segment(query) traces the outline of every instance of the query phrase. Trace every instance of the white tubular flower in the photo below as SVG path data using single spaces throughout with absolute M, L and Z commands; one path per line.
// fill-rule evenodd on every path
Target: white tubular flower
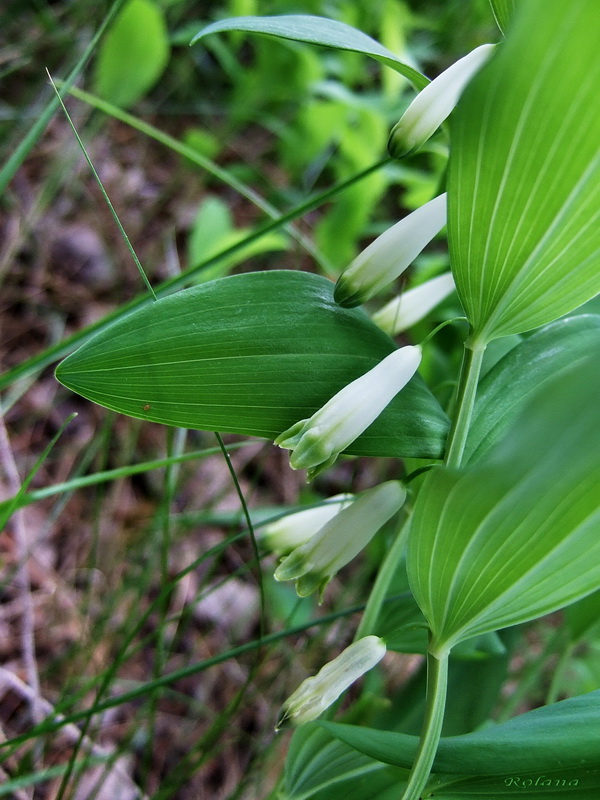
M 406 330 L 422 319 L 456 288 L 452 274 L 448 272 L 431 279 L 393 299 L 381 309 L 372 315 L 373 321 L 388 334 L 393 336 Z
M 406 497 L 406 491 L 398 481 L 388 481 L 365 492 L 347 508 L 339 512 L 336 516 L 323 526 L 319 532 L 307 542 L 297 548 L 283 560 L 273 575 L 277 581 L 296 580 L 296 592 L 301 597 L 307 596 L 318 589 L 321 596 L 328 582 L 339 570 L 353 559 L 369 542 L 380 528 L 402 507 Z
M 417 346 L 407 346 L 394 351 L 372 369 L 343 388 L 309 419 L 301 420 L 275 439 L 275 443 L 283 448 L 293 450 L 289 463 L 293 469 L 309 469 L 309 479 L 334 463 L 340 453 L 364 432 L 415 374 L 421 361 L 421 349 Z
M 326 665 L 316 675 L 305 679 L 283 705 L 281 715 L 276 727 L 276 731 L 288 720 L 297 726 L 315 719 L 339 697 L 350 685 L 378 663 L 386 653 L 386 645 L 382 639 L 372 634 L 358 640 L 345 649 L 342 653 Z
M 347 269 L 340 276 L 335 287 L 334 298 L 339 304 L 346 307 L 352 307 L 365 302 L 402 274 L 427 245 L 440 231 L 445 225 L 447 220 L 447 195 L 444 193 L 414 211 L 382 234 L 357 256 Z
M 350 505 L 354 499 L 354 495 L 349 493 L 333 496 L 324 504 L 314 508 L 308 508 L 285 516 L 265 526 L 261 535 L 260 539 L 271 552 L 280 555 L 288 554 L 297 547 L 310 540 L 322 527 L 342 510 Z
M 391 132 L 388 143 L 388 151 L 393 158 L 400 158 L 413 152 L 425 143 L 452 112 L 466 86 L 476 73 L 491 56 L 495 48 L 495 44 L 484 44 L 470 52 L 443 72 L 418 94 Z

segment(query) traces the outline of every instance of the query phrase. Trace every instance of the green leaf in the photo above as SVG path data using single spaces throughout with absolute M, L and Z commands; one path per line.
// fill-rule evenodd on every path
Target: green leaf
M 600 632 L 600 591 L 596 591 L 566 609 L 565 614 L 565 625 L 572 642 L 577 642 Z
M 377 619 L 374 629 L 384 639 L 389 650 L 404 653 L 425 653 L 427 648 L 427 629 L 423 615 L 410 592 L 407 592 L 387 599 Z
M 98 334 L 60 364 L 55 375 L 64 385 L 98 404 L 127 415 L 169 425 L 274 438 L 300 419 L 308 418 L 346 384 L 369 370 L 396 347 L 361 311 L 341 309 L 333 300 L 333 282 L 304 272 L 272 271 L 224 278 L 163 298 L 126 316 Z M 417 375 L 347 452 L 358 455 L 414 455 L 437 458 L 442 452 L 448 424 L 445 415 L 421 379 Z
M 439 780 L 441 788 L 435 788 L 435 780 L 428 787 L 429 796 L 441 800 L 466 800 L 470 798 L 481 800 L 488 797 L 498 800 L 502 798 L 514 798 L 517 791 L 519 796 L 539 798 L 537 800 L 596 800 L 600 794 L 600 769 L 588 770 L 578 766 L 574 768 L 542 771 L 538 769 L 529 773 L 511 771 L 507 774 L 492 777 L 476 778 L 462 778 L 451 782 L 443 776 Z
M 473 338 L 484 342 L 505 335 L 526 331 L 557 319 L 600 292 L 600 116 L 597 109 L 597 88 L 600 83 L 600 60 L 598 56 L 600 17 L 596 0 L 575 0 L 569 3 L 549 3 L 544 0 L 525 0 L 519 5 L 505 42 L 463 93 L 453 117 L 448 185 L 448 230 L 452 267 L 460 297 L 473 329 Z
M 539 392 L 518 421 L 510 427 L 504 442 L 483 462 L 462 470 L 435 468 L 426 477 L 416 502 L 408 543 L 407 566 L 412 591 L 432 630 L 431 653 L 439 655 L 466 638 L 523 622 L 563 607 L 600 588 L 600 540 L 596 533 L 600 522 L 600 429 L 597 410 L 600 381 L 595 361 L 591 359 Z
M 399 770 L 391 767 L 374 758 L 363 755 L 312 723 L 300 727 L 293 736 L 286 761 L 284 789 L 280 796 L 281 800 L 374 800 L 397 800 L 409 770 Z
M 129 0 L 109 30 L 101 45 L 96 66 L 94 85 L 96 93 L 118 106 L 131 107 L 149 91 L 163 73 L 169 59 L 170 48 L 167 30 L 162 9 L 153 0 Z
M 505 33 L 508 25 L 515 11 L 515 0 L 490 0 L 490 4 L 497 23 L 501 31 Z
M 428 79 L 416 70 L 408 65 L 378 42 L 360 31 L 342 22 L 318 16 L 302 15 L 282 15 L 280 16 L 248 16 L 236 17 L 215 22 L 200 31 L 191 42 L 191 45 L 210 34 L 228 31 L 246 31 L 361 53 L 371 57 L 397 71 L 412 81 L 416 88 L 421 89 L 429 83 Z
M 464 463 L 479 461 L 501 441 L 511 423 L 518 416 L 536 391 L 559 376 L 567 373 L 592 352 L 600 350 L 600 316 L 590 314 L 575 316 L 557 321 L 536 332 L 514 347 L 492 367 L 480 383 L 471 424 L 463 458 Z
M 489 726 L 477 732 L 441 738 L 433 767 L 433 772 L 447 775 L 465 775 L 480 776 L 515 775 L 554 770 L 574 768 L 596 770 L 600 769 L 600 690 L 530 711 L 501 724 Z M 400 733 L 329 722 L 316 723 L 342 741 L 366 755 L 392 765 L 408 768 L 412 765 L 418 744 L 418 737 Z

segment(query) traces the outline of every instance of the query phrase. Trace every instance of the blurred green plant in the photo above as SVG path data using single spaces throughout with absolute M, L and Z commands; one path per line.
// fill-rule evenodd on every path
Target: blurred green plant
M 132 106 L 150 90 L 158 81 L 168 62 L 170 49 L 165 18 L 160 5 L 152 0 L 128 0 L 109 30 L 100 47 L 96 61 L 95 90 L 101 97 L 111 100 L 114 104 L 124 107 Z

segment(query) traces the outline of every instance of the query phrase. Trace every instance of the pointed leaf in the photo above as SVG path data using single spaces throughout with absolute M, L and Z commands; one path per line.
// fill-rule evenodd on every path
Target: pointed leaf
M 538 798 L 536 800 L 596 800 L 600 794 L 600 769 L 590 770 L 578 766 L 566 769 L 548 770 L 543 772 L 538 769 L 529 773 L 515 773 L 514 769 L 506 774 L 492 777 L 456 779 L 450 782 L 443 775 L 439 780 L 440 788 L 429 787 L 431 797 L 437 800 L 486 800 L 513 800 L 517 791 L 519 796 Z
M 425 653 L 427 648 L 427 629 L 422 613 L 410 592 L 406 592 L 392 598 L 388 598 L 377 619 L 374 629 L 384 639 L 389 650 L 405 653 Z
M 395 348 L 394 343 L 362 311 L 342 309 L 333 302 L 333 283 L 323 278 L 303 272 L 275 271 L 226 277 L 164 298 L 134 312 L 97 335 L 59 365 L 56 377 L 66 386 L 98 404 L 130 416 L 170 425 L 253 435 L 272 439 L 301 419 L 308 418 L 345 385 L 372 368 Z M 417 374 L 369 428 L 345 451 L 357 455 L 416 455 L 437 457 L 442 452 L 448 419 Z
M 292 739 L 286 763 L 284 788 L 280 796 L 282 800 L 373 800 L 396 800 L 408 775 L 408 770 L 398 770 L 383 763 L 375 758 L 365 756 L 311 722 L 297 730 Z
M 466 638 L 529 620 L 568 605 L 600 587 L 600 540 L 596 534 L 600 523 L 600 429 L 597 411 L 600 377 L 595 370 L 595 361 L 589 361 L 537 394 L 517 423 L 510 427 L 505 441 L 481 464 L 462 470 L 435 468 L 428 475 L 417 498 L 408 545 L 407 567 L 411 588 L 432 630 L 431 653 L 440 654 Z
M 586 359 L 591 352 L 600 352 L 600 315 L 583 314 L 557 321 L 541 329 L 511 349 L 486 375 L 479 385 L 471 426 L 463 458 L 464 463 L 479 461 L 503 438 L 508 427 L 523 410 L 533 395 L 543 385 L 553 381 L 561 374 L 566 374 L 581 361 Z
M 575 0 L 569 3 L 548 3 L 544 0 L 525 0 L 519 4 L 506 40 L 491 61 L 467 87 L 453 116 L 448 187 L 448 230 L 452 267 L 460 297 L 472 326 L 474 337 L 485 341 L 504 335 L 526 331 L 557 319 L 600 292 L 600 115 L 597 110 L 597 88 L 600 82 L 600 60 L 598 56 L 600 17 L 596 0 Z
M 489 726 L 475 732 L 441 739 L 433 767 L 435 773 L 481 776 L 506 775 L 575 767 L 593 770 L 600 770 L 600 690 L 527 712 L 504 723 Z M 412 765 L 418 744 L 418 737 L 405 734 L 324 721 L 315 723 L 365 755 L 395 766 L 408 767 Z
M 394 69 L 412 81 L 416 88 L 424 88 L 429 82 L 427 78 L 407 64 L 378 42 L 360 31 L 342 22 L 318 16 L 304 15 L 282 15 L 280 16 L 240 16 L 215 22 L 200 31 L 191 42 L 192 45 L 209 34 L 235 30 L 240 30 L 356 52 L 369 56 Z

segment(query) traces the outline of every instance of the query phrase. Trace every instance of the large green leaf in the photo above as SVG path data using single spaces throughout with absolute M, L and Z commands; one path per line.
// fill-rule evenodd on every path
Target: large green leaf
M 195 36 L 191 44 L 210 34 L 228 31 L 245 31 L 315 44 L 365 54 L 394 69 L 412 81 L 416 88 L 422 89 L 429 83 L 428 79 L 412 67 L 405 63 L 393 53 L 374 39 L 358 30 L 340 21 L 317 16 L 303 15 L 282 15 L 280 16 L 241 16 L 223 20 L 210 24 Z
M 274 271 L 226 277 L 164 298 L 131 313 L 90 340 L 58 366 L 57 378 L 66 386 L 98 404 L 127 415 L 165 424 L 274 438 L 297 421 L 310 416 L 345 385 L 373 367 L 396 346 L 362 311 L 342 309 L 333 301 L 333 282 L 304 272 Z M 360 455 L 395 455 L 437 457 L 442 452 L 448 420 L 422 380 L 417 375 L 347 452 Z
M 427 630 L 423 616 L 410 591 L 387 598 L 374 625 L 374 630 L 385 640 L 388 650 L 405 653 L 425 653 L 427 648 Z
M 438 800 L 483 800 L 488 797 L 492 800 L 513 800 L 517 791 L 519 796 L 531 797 L 540 800 L 597 800 L 600 794 L 600 769 L 589 770 L 578 766 L 565 769 L 541 771 L 537 769 L 528 773 L 515 773 L 514 769 L 505 774 L 486 778 L 463 778 L 450 781 L 444 777 L 430 783 L 427 795 Z
M 538 393 L 518 421 L 508 429 L 505 441 L 484 460 L 465 470 L 435 468 L 427 475 L 417 499 L 408 542 L 407 567 L 412 591 L 432 630 L 431 652 L 439 655 L 466 638 L 530 620 L 569 604 L 600 587 L 600 491 L 600 430 L 597 407 L 600 384 L 595 358 L 589 360 Z
M 597 45 L 600 40 L 600 17 L 596 0 L 573 0 L 568 3 L 521 0 L 505 41 L 491 60 L 467 87 L 453 116 L 448 185 L 448 230 L 452 267 L 458 291 L 477 340 L 488 341 L 499 336 L 526 331 L 557 319 L 600 292 L 600 116 L 597 105 L 600 68 Z
M 500 442 L 510 425 L 530 400 L 532 395 L 543 386 L 569 371 L 593 352 L 600 352 L 600 315 L 583 314 L 557 321 L 539 330 L 514 347 L 490 369 L 479 386 L 472 420 L 463 458 L 464 463 L 481 459 Z
M 600 690 L 530 711 L 501 724 L 492 725 L 472 733 L 441 738 L 433 766 L 434 773 L 451 775 L 490 776 L 514 775 L 573 768 L 583 770 L 600 770 Z M 418 737 L 405 734 L 331 722 L 318 722 L 319 725 L 342 741 L 366 755 L 391 765 L 408 768 L 412 765 L 418 744 Z
M 293 736 L 286 761 L 284 788 L 278 796 L 283 800 L 376 800 L 397 800 L 409 771 L 391 767 L 372 757 L 365 756 L 313 723 L 301 727 Z
M 498 25 L 502 32 L 505 32 L 511 19 L 515 9 L 515 0 L 490 0 L 491 7 Z
M 163 13 L 159 5 L 151 0 L 129 0 L 109 30 L 100 48 L 95 74 L 95 90 L 102 97 L 119 106 L 128 107 L 137 102 L 158 80 L 168 62 L 170 51 L 169 40 Z

